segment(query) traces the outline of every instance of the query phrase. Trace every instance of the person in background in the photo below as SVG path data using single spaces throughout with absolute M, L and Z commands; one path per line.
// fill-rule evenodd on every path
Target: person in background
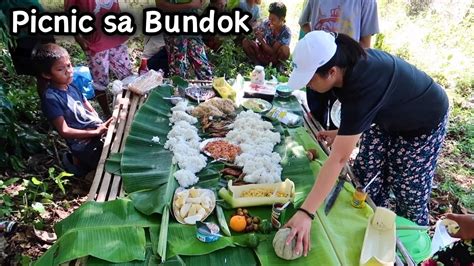
M 250 13 L 252 16 L 250 23 L 254 28 L 256 27 L 259 20 L 260 20 L 261 14 L 260 6 L 259 6 L 261 2 L 260 0 L 240 0 L 239 5 L 238 7 L 244 11 Z
M 19 75 L 27 75 L 36 77 L 38 96 L 41 98 L 47 87 L 48 81 L 41 76 L 36 75 L 37 71 L 31 67 L 31 56 L 35 48 L 42 44 L 51 43 L 55 42 L 53 35 L 45 34 L 32 34 L 27 31 L 27 29 L 23 29 L 17 36 L 10 36 L 14 41 L 14 43 L 9 43 L 8 47 L 16 73 Z M 45 11 L 38 0 L 4 0 L 0 2 L 0 11 L 3 13 L 5 21 L 0 21 L 10 28 L 11 18 L 11 10 L 14 8 L 28 8 L 35 7 L 40 13 Z
M 219 49 L 222 43 L 222 39 L 217 35 L 213 34 L 213 35 L 208 34 L 204 34 L 202 37 L 204 42 L 206 46 L 210 48 L 211 50 L 216 51 Z M 210 0 L 210 2 L 206 10 L 204 13 L 208 12 L 209 8 L 211 8 L 215 9 L 217 14 L 219 14 L 223 12 L 225 12 L 227 1 L 228 0 Z
M 358 42 L 344 34 L 329 33 L 324 31 L 312 31 L 297 43 L 293 53 L 293 69 L 287 85 L 293 89 L 299 89 L 306 86 L 321 93 L 334 91 L 341 103 L 341 123 L 338 130 L 318 132 L 317 138 L 331 146 L 331 151 L 328 158 L 321 168 L 312 189 L 302 205 L 285 226 L 292 228 L 287 243 L 296 237 L 295 253 L 307 255 L 309 246 L 312 220 L 333 186 L 342 169 L 346 164 L 354 148 L 360 139 L 360 150 L 354 163 L 353 170 L 363 186 L 368 184 L 369 180 L 378 176 L 367 191 L 376 206 L 389 207 L 390 194 L 394 193 L 396 200 L 395 211 L 397 215 L 405 217 L 420 225 L 427 225 L 429 221 L 429 200 L 438 157 L 446 134 L 449 104 L 448 98 L 444 89 L 425 73 L 403 60 L 388 53 L 373 49 L 363 49 Z
M 78 176 L 84 176 L 90 171 L 95 170 L 101 155 L 103 144 L 101 137 L 106 133 L 108 125 L 112 121 L 112 117 L 105 123 L 100 119 L 97 113 L 83 95 L 79 89 L 71 85 L 73 78 L 73 69 L 68 52 L 63 48 L 55 44 L 44 44 L 37 48 L 34 52 L 32 60 L 37 67 L 39 75 L 48 80 L 48 87 L 44 94 L 41 103 L 42 109 L 44 114 L 58 132 L 65 140 L 72 154 L 67 154 L 63 160 L 66 170 Z
M 308 0 L 306 5 L 299 20 L 303 33 L 309 32 L 313 30 L 322 30 L 330 32 L 334 32 L 343 33 L 350 36 L 360 44 L 364 48 L 370 48 L 372 35 L 379 33 L 379 27 L 376 0 L 347 1 L 341 0 Z M 336 128 L 329 117 L 330 109 L 336 99 L 332 92 L 322 94 L 311 90 L 307 90 L 307 101 L 313 117 L 323 125 L 327 129 L 334 129 Z
M 128 48 L 126 44 L 128 36 L 118 35 L 108 36 L 101 30 L 102 19 L 104 15 L 110 12 L 117 13 L 121 13 L 118 0 L 105 0 L 101 1 L 91 0 L 65 0 L 65 9 L 67 10 L 74 6 L 78 8 L 79 12 L 89 12 L 95 15 L 95 26 L 97 30 L 90 34 L 86 35 L 76 34 L 75 39 L 87 55 L 89 66 L 93 80 L 95 96 L 106 118 L 112 116 L 107 97 L 106 90 L 110 80 L 108 72 L 112 71 L 118 79 L 123 79 L 132 74 L 132 68 L 128 52 Z
M 423 266 L 452 265 L 474 265 L 474 248 L 473 244 L 474 236 L 474 214 L 452 214 L 450 213 L 445 217 L 456 222 L 459 226 L 459 232 L 450 235 L 455 238 L 461 239 L 439 251 L 434 254 L 433 257 L 420 264 Z
M 191 66 L 197 79 L 204 80 L 208 80 L 212 79 L 212 70 L 207 57 L 204 43 L 201 36 L 192 35 L 165 35 L 164 38 L 168 55 L 168 59 L 170 74 L 171 76 L 178 75 L 186 79 Z M 156 0 L 156 6 L 160 9 L 166 12 L 176 12 L 197 13 L 197 9 L 202 8 L 204 3 L 200 0 L 193 0 L 189 3 L 177 4 L 171 3 L 171 0 Z
M 163 34 L 159 34 L 152 36 L 145 36 L 144 41 L 144 48 L 142 56 L 142 61 L 146 60 L 146 64 L 147 69 L 152 69 L 156 71 L 163 70 L 164 77 L 168 77 L 169 71 L 168 56 L 164 41 Z
M 274 66 L 279 67 L 283 66 L 281 63 L 289 59 L 290 53 L 289 45 L 291 40 L 291 33 L 289 28 L 285 25 L 286 7 L 282 2 L 274 2 L 269 5 L 269 18 L 263 22 L 261 26 L 257 28 L 255 33 L 256 39 L 252 40 L 245 38 L 242 42 L 243 49 L 249 58 L 254 64 L 266 66 L 271 63 Z

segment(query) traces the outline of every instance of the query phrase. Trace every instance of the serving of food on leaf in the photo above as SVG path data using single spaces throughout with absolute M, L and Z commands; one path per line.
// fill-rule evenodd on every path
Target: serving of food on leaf
M 211 214 L 214 209 L 216 205 L 216 199 L 213 190 L 196 188 L 185 189 L 181 187 L 176 190 L 173 199 L 173 213 L 177 221 L 183 224 L 194 224 L 198 221 L 203 221 Z

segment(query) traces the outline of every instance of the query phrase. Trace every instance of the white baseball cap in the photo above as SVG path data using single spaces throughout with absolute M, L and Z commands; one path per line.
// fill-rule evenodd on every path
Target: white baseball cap
M 306 86 L 312 78 L 319 67 L 323 66 L 325 64 L 335 55 L 337 47 L 334 35 L 324 31 L 311 31 L 304 36 L 297 44 L 293 52 L 293 61 L 292 63 L 293 69 L 287 85 L 294 90 L 300 89 Z

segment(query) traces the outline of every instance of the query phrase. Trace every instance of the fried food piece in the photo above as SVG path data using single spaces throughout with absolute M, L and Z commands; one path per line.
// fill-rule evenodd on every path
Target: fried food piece
M 241 152 L 240 147 L 239 147 L 228 142 L 223 140 L 216 140 L 218 141 L 213 141 L 206 144 L 204 148 L 204 150 L 211 154 L 211 155 L 214 159 L 218 159 L 222 158 L 228 161 L 232 162 L 234 161 L 236 156 Z
M 225 168 L 220 172 L 224 175 L 230 175 L 235 177 L 239 177 L 242 173 L 242 170 L 232 168 L 228 167 Z

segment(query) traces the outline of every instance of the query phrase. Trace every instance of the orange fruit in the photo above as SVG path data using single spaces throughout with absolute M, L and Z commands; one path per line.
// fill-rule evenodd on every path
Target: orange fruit
M 229 225 L 232 230 L 236 232 L 240 232 L 244 231 L 247 225 L 247 224 L 245 216 L 238 215 L 234 215 L 230 220 Z

